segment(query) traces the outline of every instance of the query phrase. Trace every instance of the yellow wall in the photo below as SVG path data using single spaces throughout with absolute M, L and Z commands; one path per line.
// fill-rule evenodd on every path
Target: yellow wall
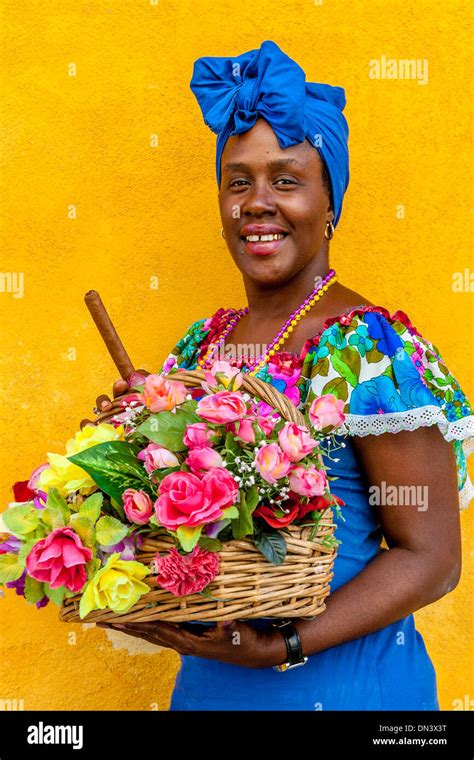
M 2 245 L 1 272 L 24 272 L 24 297 L 0 291 L 0 321 L 2 325 L 0 449 L 1 480 L 0 511 L 12 497 L 9 484 L 27 477 L 48 451 L 60 451 L 101 392 L 108 392 L 117 375 L 83 304 L 83 294 L 92 287 L 100 292 L 137 367 L 156 368 L 192 320 L 210 315 L 220 306 L 244 304 L 243 285 L 221 238 L 214 170 L 214 137 L 203 123 L 189 84 L 194 60 L 201 55 L 238 55 L 272 38 L 306 70 L 308 79 L 346 87 L 352 175 L 341 222 L 331 245 L 333 262 L 342 281 L 378 304 L 406 310 L 419 330 L 437 345 L 470 399 L 474 401 L 474 379 L 468 363 L 472 294 L 452 292 L 452 274 L 469 266 L 472 237 L 468 239 L 468 157 L 473 147 L 466 106 L 469 101 L 469 4 L 461 0 L 329 0 L 260 0 L 255 4 L 236 0 L 141 0 L 73 2 L 69 0 L 4 0 L 1 53 L 3 114 Z M 165 649 L 152 656 L 114 649 L 104 631 L 59 623 L 54 605 L 39 612 L 9 592 L 0 603 L 0 699 L 23 700 L 24 709 L 167 709 L 179 658 Z M 474 517 L 474 507 L 462 515 L 465 554 L 462 582 L 453 593 L 416 615 L 437 670 L 442 708 L 451 709 L 472 692 L 468 661 L 474 567 L 468 543 Z M 369 60 L 382 57 L 428 59 L 429 82 L 368 79 Z M 405 219 L 395 216 L 399 204 L 405 205 Z M 158 148 L 149 147 L 152 134 L 158 134 Z M 77 208 L 77 218 L 67 218 L 70 206 Z

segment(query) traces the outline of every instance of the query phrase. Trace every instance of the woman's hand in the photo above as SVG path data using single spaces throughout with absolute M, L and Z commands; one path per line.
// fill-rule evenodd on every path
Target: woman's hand
M 97 627 L 110 628 L 140 638 L 158 646 L 175 649 L 179 654 L 196 656 L 251 668 L 268 668 L 286 661 L 287 653 L 285 641 L 281 633 L 275 628 L 257 631 L 249 624 L 235 621 L 219 622 L 213 627 L 200 634 L 195 634 L 184 629 L 177 623 L 155 621 L 147 623 L 98 623 Z
M 96 400 L 96 405 L 93 410 L 95 414 L 99 414 L 113 409 L 116 413 L 122 411 L 121 402 L 115 399 L 125 393 L 131 387 L 128 381 L 124 379 L 118 379 L 113 386 L 113 401 L 105 394 L 99 395 Z M 80 424 L 80 430 L 87 424 L 94 424 L 93 420 L 83 419 Z M 141 370 L 136 370 L 134 374 L 139 374 L 145 376 L 150 374 L 147 370 L 139 369 Z

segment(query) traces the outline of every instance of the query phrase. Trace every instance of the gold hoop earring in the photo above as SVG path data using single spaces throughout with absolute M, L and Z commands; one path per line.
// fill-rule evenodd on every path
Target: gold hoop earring
M 225 239 L 224 229 L 222 227 L 221 230 L 221 236 Z
M 324 234 L 327 240 L 331 240 L 334 235 L 335 230 L 334 226 L 332 222 L 327 222 Z M 330 233 L 329 235 L 328 233 L 328 229 Z

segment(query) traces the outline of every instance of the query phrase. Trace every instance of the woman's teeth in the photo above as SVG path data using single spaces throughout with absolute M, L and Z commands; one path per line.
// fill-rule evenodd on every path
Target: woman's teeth
M 284 238 L 286 234 L 280 233 L 276 234 L 254 235 L 244 236 L 244 240 L 247 242 L 267 242 Z

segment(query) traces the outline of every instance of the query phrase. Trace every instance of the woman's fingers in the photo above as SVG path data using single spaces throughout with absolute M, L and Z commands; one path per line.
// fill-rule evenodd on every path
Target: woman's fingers
M 172 648 L 179 652 L 184 653 L 186 645 L 194 634 L 190 634 L 190 636 L 183 636 L 183 632 L 180 628 L 178 624 L 163 623 L 159 622 L 151 623 L 128 623 L 122 624 L 110 622 L 98 623 L 95 626 L 102 628 L 109 628 L 136 637 L 143 639 L 155 645 L 167 648 Z
M 81 430 L 88 424 L 94 425 L 96 424 L 92 421 L 87 419 L 83 419 L 80 423 L 80 430 Z
M 114 398 L 126 392 L 129 387 L 129 385 L 127 381 L 123 379 L 120 379 L 115 382 L 113 386 L 113 392 Z
M 96 402 L 96 406 L 99 411 L 105 411 L 110 408 L 111 404 L 111 400 L 106 394 L 102 394 L 97 397 Z

